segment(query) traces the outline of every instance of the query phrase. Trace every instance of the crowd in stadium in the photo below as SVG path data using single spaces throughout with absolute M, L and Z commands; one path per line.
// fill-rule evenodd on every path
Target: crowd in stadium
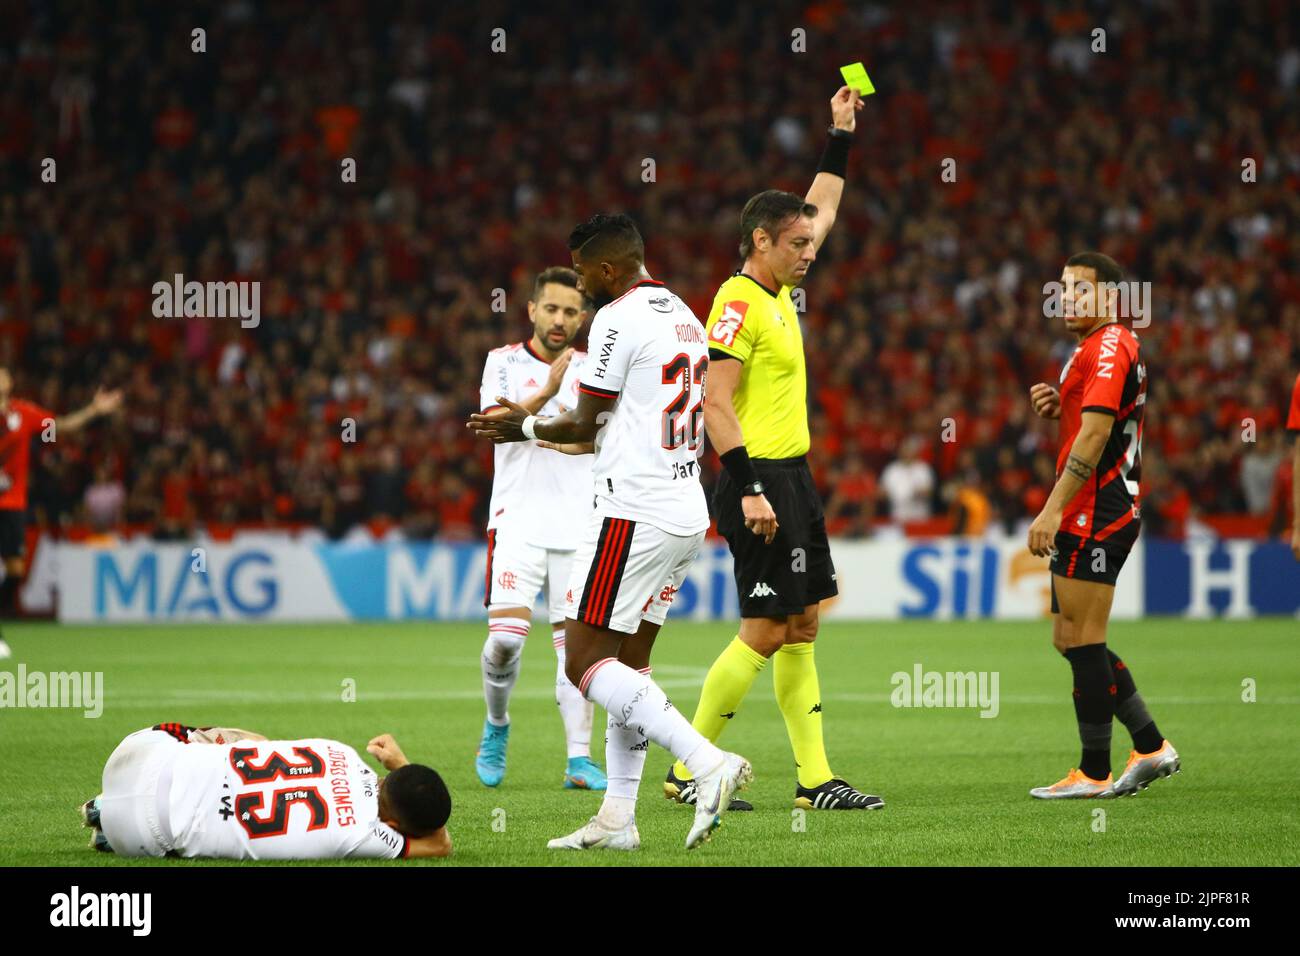
M 44 526 L 141 527 L 160 537 L 183 537 L 202 524 L 303 523 L 340 535 L 359 525 L 465 538 L 481 535 L 491 481 L 492 446 L 465 431 L 488 349 L 529 336 L 525 302 L 536 272 L 568 261 L 565 236 L 592 211 L 629 211 L 645 232 L 649 269 L 705 318 L 717 286 L 737 267 L 738 215 L 746 197 L 769 186 L 804 192 L 812 179 L 840 63 L 864 59 L 878 91 L 861 114 L 839 221 L 804 287 L 813 465 L 834 534 L 865 535 L 881 522 L 947 517 L 967 532 L 1036 515 L 1053 483 L 1056 427 L 1030 413 L 1028 386 L 1057 379 L 1075 344 L 1045 312 L 1043 290 L 1071 253 L 1096 247 L 1151 285 L 1150 309 L 1139 335 L 1151 378 L 1143 452 L 1144 527 L 1179 536 L 1198 515 L 1249 514 L 1280 530 L 1290 479 L 1280 420 L 1300 363 L 1300 18 L 1283 3 L 1211 4 L 1204 19 L 1182 18 L 1177 5 L 971 4 L 962 16 L 913 2 L 907 22 L 883 5 L 662 3 L 529 16 L 494 2 L 442 8 L 437 31 L 414 3 L 397 16 L 351 1 L 269 5 L 132 3 L 106 28 L 73 3 L 14 5 L 0 44 L 0 363 L 15 372 L 16 394 L 58 411 L 81 407 L 101 384 L 125 389 L 124 409 L 72 440 L 45 445 L 35 456 L 30 509 Z M 152 285 L 184 279 L 260 281 L 260 321 L 154 318 Z M 1216 29 L 1216 19 L 1243 18 L 1251 29 Z M 494 27 L 505 29 L 505 52 L 492 52 Z

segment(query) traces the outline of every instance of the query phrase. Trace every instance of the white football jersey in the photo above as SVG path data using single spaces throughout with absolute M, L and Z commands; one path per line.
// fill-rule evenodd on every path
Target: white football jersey
M 534 440 L 495 445 L 493 486 L 489 510 L 488 530 L 502 528 L 529 544 L 555 550 L 574 550 L 591 512 L 590 483 L 592 457 L 585 455 L 572 456 L 539 447 Z M 487 356 L 481 385 L 480 410 L 497 406 L 499 395 L 519 404 L 539 391 L 546 383 L 551 366 L 534 352 L 529 341 L 495 349 Z M 587 353 L 574 351 L 559 392 L 538 413 L 542 418 L 557 415 L 577 405 L 578 385 Z
M 597 512 L 603 516 L 643 521 L 676 535 L 696 534 L 709 526 L 707 503 L 700 483 L 698 458 L 703 446 L 704 385 L 709 359 L 704 328 L 687 305 L 658 281 L 646 279 L 596 313 L 589 336 L 589 353 L 578 388 L 593 395 L 618 398 L 612 414 L 597 434 L 593 473 Z
M 378 819 L 379 778 L 351 746 L 329 739 L 299 740 L 186 745 L 177 748 L 169 795 L 169 820 L 175 850 L 182 856 L 233 859 L 299 859 L 394 858 L 406 855 L 407 838 Z

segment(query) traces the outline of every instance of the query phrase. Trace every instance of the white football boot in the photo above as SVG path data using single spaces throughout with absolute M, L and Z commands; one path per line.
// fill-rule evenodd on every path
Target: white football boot
M 710 839 L 712 832 L 721 824 L 721 813 L 731 808 L 731 798 L 736 791 L 744 789 L 752 779 L 752 768 L 746 759 L 735 753 L 726 753 L 723 760 L 712 770 L 696 779 L 697 796 L 693 824 L 686 838 L 686 849 L 694 849 Z
M 594 815 L 585 825 L 569 835 L 550 840 L 547 845 L 549 849 L 583 850 L 590 849 L 636 850 L 640 845 L 640 838 L 634 819 L 630 819 L 625 827 L 617 829 L 609 829 Z

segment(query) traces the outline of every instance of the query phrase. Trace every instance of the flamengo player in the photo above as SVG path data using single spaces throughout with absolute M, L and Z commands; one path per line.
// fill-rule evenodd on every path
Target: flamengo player
M 1128 795 L 1180 770 L 1179 753 L 1161 735 L 1146 708 L 1127 666 L 1106 644 L 1106 631 L 1117 577 L 1139 533 L 1140 450 L 1148 380 L 1135 335 L 1117 322 L 1116 303 L 1123 272 L 1113 258 L 1087 251 L 1070 257 L 1062 273 L 1064 322 L 1080 342 L 1061 375 L 1059 391 L 1042 382 L 1030 389 L 1033 408 L 1041 417 L 1061 420 L 1061 445 L 1057 465 L 1058 478 L 1049 499 L 1029 529 L 1028 546 L 1034 555 L 1051 557 L 1053 644 L 1071 665 L 1074 681 L 1073 698 L 1082 746 L 1080 766 L 1054 785 L 1031 789 L 1032 796 L 1044 799 L 1104 797 Z M 1133 736 L 1133 748 L 1124 773 L 1112 783 L 1110 761 L 1112 721 L 1117 715 Z
M 539 419 L 522 406 L 501 398 L 506 410 L 472 417 L 469 427 L 498 443 L 540 438 L 553 445 L 596 442 L 593 469 L 595 508 L 574 561 L 566 612 L 567 674 L 583 693 L 608 711 L 606 760 L 610 783 L 599 813 L 575 833 L 548 843 L 552 849 L 636 849 L 640 842 L 633 815 L 649 739 L 681 758 L 698 781 L 699 797 L 686 846 L 693 849 L 709 838 L 735 791 L 747 785 L 752 771 L 743 757 L 723 752 L 690 726 L 650 677 L 650 651 L 674 595 L 696 556 L 709 521 L 698 468 L 708 356 L 703 327 L 686 305 L 645 271 L 643 240 L 629 216 L 597 215 L 575 228 L 568 242 L 583 289 L 599 308 L 589 333 L 590 354 L 582 372 L 578 408 L 550 419 Z
M 321 738 L 274 741 L 243 731 L 165 723 L 129 735 L 115 750 L 104 767 L 101 795 L 82 808 L 84 823 L 96 830 L 92 847 L 124 856 L 168 856 L 248 859 L 414 858 L 450 855 L 452 845 L 445 826 L 451 810 L 450 796 L 440 776 L 428 766 L 410 764 L 390 734 L 378 735 L 366 747 L 391 773 L 380 779 L 348 744 Z
M 90 404 L 71 415 L 59 416 L 31 402 L 11 397 L 13 381 L 8 369 L 0 365 L 0 557 L 4 565 L 4 577 L 0 587 L 0 620 L 12 612 L 18 587 L 25 572 L 25 529 L 30 450 L 34 436 L 47 434 L 55 440 L 61 435 L 76 432 L 98 417 L 113 413 L 121 404 L 121 391 L 98 390 Z M 10 657 L 10 649 L 0 632 L 0 658 Z
M 606 777 L 590 758 L 593 706 L 565 676 L 565 594 L 574 550 L 589 514 L 590 458 L 558 456 L 531 442 L 496 446 L 489 524 L 485 600 L 490 618 L 481 663 L 487 714 L 476 762 L 476 772 L 483 785 L 496 787 L 504 777 L 510 724 L 507 704 L 519 673 L 522 650 L 531 626 L 532 606 L 544 587 L 558 660 L 555 695 L 566 733 L 568 760 L 563 779 L 565 788 L 605 790 Z M 494 350 L 487 358 L 482 379 L 480 409 L 485 412 L 500 407 L 496 396 L 504 396 L 532 412 L 556 415 L 577 403 L 579 375 L 587 355 L 569 348 L 588 315 L 584 296 L 577 291 L 578 275 L 566 267 L 552 267 L 538 274 L 527 310 L 534 329 L 531 340 Z

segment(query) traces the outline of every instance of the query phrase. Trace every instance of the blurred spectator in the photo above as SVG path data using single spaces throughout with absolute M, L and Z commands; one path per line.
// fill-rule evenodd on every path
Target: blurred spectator
M 1269 515 L 1273 502 L 1273 489 L 1279 466 L 1285 456 L 1279 440 L 1279 432 L 1269 431 L 1261 434 L 1242 457 L 1240 480 L 1248 511 L 1255 515 Z
M 931 500 L 935 485 L 934 472 L 930 465 L 919 456 L 925 440 L 916 434 L 904 441 L 898 458 L 885 467 L 881 475 L 880 484 L 889 503 L 890 519 L 899 524 L 928 519 L 931 515 Z
M 83 501 L 88 523 L 93 531 L 100 532 L 112 530 L 121 523 L 126 496 L 122 483 L 110 474 L 108 465 L 104 463 L 99 465 L 96 469 L 94 481 L 86 489 Z
M 1144 533 L 1179 533 L 1193 515 L 1258 510 L 1266 453 L 1240 441 L 1243 418 L 1275 432 L 1300 358 L 1300 6 L 1255 0 L 1215 5 L 1102 4 L 1085 12 L 1043 2 L 991 5 L 843 5 L 811 26 L 807 53 L 792 54 L 781 37 L 807 12 L 801 3 L 606 5 L 412 4 L 284 3 L 209 5 L 207 55 L 188 54 L 192 14 L 183 4 L 144 0 L 107 12 L 72 0 L 7 5 L 0 45 L 0 358 L 18 373 L 17 390 L 53 407 L 77 407 L 100 382 L 127 388 L 127 410 L 93 449 L 43 448 L 34 460 L 32 508 L 38 523 L 69 524 L 106 459 L 125 487 L 122 517 L 174 538 L 214 522 L 308 521 L 338 535 L 384 516 L 413 533 L 481 534 L 490 485 L 492 448 L 466 434 L 487 350 L 528 335 L 521 306 L 536 271 L 566 261 L 570 226 L 596 210 L 630 210 L 646 234 L 650 268 L 702 316 L 736 261 L 738 217 L 745 198 L 764 188 L 807 189 L 843 50 L 867 49 L 878 94 L 866 102 L 839 219 L 804 287 L 813 472 L 845 534 L 869 532 L 876 475 L 897 517 L 928 515 L 936 484 L 966 486 L 969 467 L 1003 525 L 1037 513 L 1054 479 L 1057 427 L 1026 414 L 1029 384 L 1056 380 L 1074 342 L 1043 314 L 1042 288 L 1072 251 L 1097 247 L 1152 286 L 1148 327 L 1139 331 L 1151 378 L 1143 449 Z M 155 319 L 152 286 L 180 274 L 187 280 L 260 281 L 262 322 L 249 330 L 228 319 Z M 952 417 L 958 441 L 934 446 L 932 461 L 887 472 L 906 434 L 927 434 Z M 505 57 L 481 39 L 500 25 L 512 39 Z M 1087 45 L 1095 25 L 1113 38 L 1104 57 Z M 936 172 L 947 156 L 958 160 L 958 182 L 943 183 Z M 642 182 L 639 156 L 658 158 L 656 182 Z M 57 183 L 38 180 L 45 157 L 57 159 Z M 343 454 L 343 422 L 354 421 L 358 440 Z M 1243 156 L 1258 161 L 1254 182 L 1241 180 Z M 356 182 L 342 181 L 342 159 L 356 159 Z

